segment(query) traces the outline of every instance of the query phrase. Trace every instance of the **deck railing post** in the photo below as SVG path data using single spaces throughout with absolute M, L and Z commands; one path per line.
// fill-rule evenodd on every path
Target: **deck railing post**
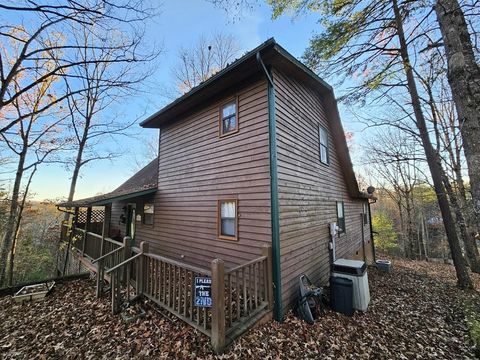
M 265 271 L 266 271 L 265 277 L 266 285 L 265 283 L 266 291 L 266 298 L 268 302 L 268 309 L 271 310 L 273 309 L 273 288 L 272 261 L 272 250 L 271 246 L 264 246 L 262 249 L 262 256 L 266 256 L 267 257 L 266 262 L 266 267 Z
M 144 285 L 146 281 L 146 267 L 145 256 L 142 255 L 145 253 L 147 253 L 149 249 L 148 243 L 144 242 L 143 241 L 140 245 L 140 252 L 142 256 L 139 257 L 139 269 L 138 267 L 139 273 L 136 275 L 138 276 L 137 281 L 137 294 L 139 295 L 143 293 L 144 291 Z
M 111 293 L 112 313 L 117 315 L 119 306 L 118 302 L 118 300 L 119 302 L 117 289 L 118 285 L 117 270 L 114 270 L 111 274 Z
M 104 260 L 102 259 L 97 262 L 96 287 L 96 297 L 99 298 L 101 296 L 103 288 L 104 266 Z
M 123 238 L 123 249 L 124 247 L 123 256 L 123 260 L 121 261 L 124 261 L 131 257 L 131 244 L 132 240 L 131 237 L 127 236 Z M 126 281 L 127 277 L 127 272 L 130 267 L 129 265 L 126 265 L 123 274 L 123 278 L 124 282 Z
M 212 300 L 211 317 L 212 321 L 211 328 L 211 343 L 213 348 L 216 353 L 221 353 L 225 346 L 225 284 L 224 275 L 225 273 L 223 260 L 219 259 L 214 259 L 211 264 L 212 284 Z
M 92 207 L 88 207 L 87 210 L 86 220 L 83 237 L 82 250 L 82 257 L 84 257 L 85 252 L 85 248 L 87 236 L 87 234 L 89 230 L 91 220 L 92 212 Z

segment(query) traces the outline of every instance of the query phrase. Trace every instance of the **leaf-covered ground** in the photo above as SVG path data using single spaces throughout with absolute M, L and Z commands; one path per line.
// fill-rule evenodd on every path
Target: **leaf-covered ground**
M 420 262 L 395 261 L 395 272 L 388 274 L 379 272 L 375 269 L 369 269 L 369 275 L 372 300 L 367 313 L 357 313 L 351 319 L 327 310 L 313 326 L 296 319 L 290 312 L 282 324 L 271 322 L 251 330 L 229 347 L 220 358 L 283 359 L 303 359 L 307 358 L 338 359 L 394 358 L 401 359 L 462 359 L 475 358 L 473 345 L 469 337 L 461 301 L 466 297 L 475 304 L 480 304 L 478 292 L 462 292 L 455 288 L 455 276 L 453 266 Z M 79 359 L 180 358 L 215 358 L 209 347 L 209 339 L 190 327 L 160 311 L 150 303 L 141 304 L 147 313 L 144 318 L 128 325 L 118 316 L 111 315 L 108 298 L 97 300 L 94 295 L 94 282 L 82 280 L 56 286 L 55 290 L 45 301 L 21 305 L 14 303 L 10 297 L 0 298 L 0 358 L 11 359 L 56 359 L 75 358 Z M 480 277 L 474 276 L 476 287 L 480 290 Z

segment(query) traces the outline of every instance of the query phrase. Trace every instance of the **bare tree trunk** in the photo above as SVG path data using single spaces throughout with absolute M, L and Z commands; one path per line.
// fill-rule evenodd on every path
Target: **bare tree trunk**
M 417 252 L 415 249 L 415 236 L 413 216 L 412 211 L 413 213 L 413 208 L 411 203 L 410 194 L 411 193 L 407 192 L 405 198 L 406 203 L 407 221 L 407 227 L 408 247 L 409 245 L 408 254 L 409 254 L 408 258 L 413 259 L 417 258 Z
M 455 213 L 456 223 L 458 226 L 459 234 L 464 246 L 468 262 L 472 271 L 478 273 L 480 270 L 480 259 L 478 249 L 472 232 L 468 230 L 469 226 L 469 212 L 465 205 L 466 201 L 465 189 L 461 172 L 461 151 L 459 142 L 456 140 L 453 141 L 455 147 L 451 146 L 446 146 L 446 151 L 449 157 L 454 176 L 459 190 L 458 194 L 453 188 L 450 180 L 444 172 L 443 182 L 446 190 L 452 207 Z M 434 124 L 434 130 L 439 143 L 441 136 L 438 126 L 441 117 L 437 115 L 437 111 L 434 105 L 434 99 L 432 89 L 430 84 L 425 82 L 429 100 L 428 102 L 432 113 Z M 444 132 L 445 144 L 452 144 L 447 128 L 444 124 L 442 128 Z M 465 201 L 458 199 L 463 196 Z M 455 131 L 455 127 L 453 126 L 452 130 Z
M 405 37 L 403 26 L 403 22 L 398 5 L 397 0 L 392 0 L 396 24 L 400 47 L 400 51 L 407 80 L 407 84 L 413 107 L 416 123 L 425 153 L 432 178 L 447 237 L 456 271 L 459 288 L 473 288 L 471 280 L 462 254 L 461 249 L 455 228 L 455 223 L 451 212 L 449 203 L 443 183 L 444 173 L 440 159 L 431 142 L 427 128 L 425 118 L 423 113 L 419 96 L 408 52 L 408 46 Z
M 403 241 L 403 247 L 404 257 L 406 258 L 410 258 L 411 254 L 409 251 L 410 247 L 408 241 L 408 239 L 406 235 L 405 226 L 404 216 L 401 202 L 400 197 L 397 202 L 397 206 L 399 211 L 400 225 L 401 232 Z
M 472 271 L 476 273 L 480 273 L 480 263 L 478 255 L 478 250 L 475 244 L 475 240 L 471 238 L 467 228 L 467 225 L 459 204 L 457 196 L 453 190 L 450 183 L 448 179 L 444 178 L 444 184 L 446 189 L 450 200 L 451 205 L 455 213 L 456 220 L 460 233 L 461 237 L 463 241 L 468 262 Z
M 69 202 L 73 200 L 78 179 L 80 171 L 82 165 L 82 161 L 83 153 L 87 139 L 87 127 L 85 127 L 83 135 L 81 141 L 80 141 L 78 150 L 71 181 L 70 186 L 68 198 Z M 65 212 L 64 220 L 68 220 L 70 214 Z
M 425 217 L 422 215 L 421 221 L 422 231 L 423 246 L 425 258 L 428 262 L 428 246 L 429 236 L 427 228 L 426 221 Z
M 467 25 L 461 7 L 457 0 L 437 0 L 435 9 L 444 44 L 448 67 L 448 79 L 451 89 L 459 120 L 465 155 L 467 162 L 477 227 L 477 232 L 480 227 L 480 68 L 476 61 Z
M 30 174 L 27 183 L 22 199 L 18 209 L 17 219 L 14 234 L 10 256 L 10 260 L 8 282 L 8 286 L 13 286 L 14 267 L 15 261 L 15 257 L 17 242 L 20 230 L 21 220 L 22 222 L 23 213 L 29 190 L 33 177 L 37 169 L 37 166 L 34 166 L 34 168 Z
M 25 148 L 20 155 L 14 182 L 10 204 L 9 215 L 5 226 L 5 230 L 0 255 L 0 286 L 5 284 L 7 266 L 9 255 L 11 251 L 14 236 L 16 221 L 18 213 L 20 188 L 23 175 L 26 156 L 26 150 Z

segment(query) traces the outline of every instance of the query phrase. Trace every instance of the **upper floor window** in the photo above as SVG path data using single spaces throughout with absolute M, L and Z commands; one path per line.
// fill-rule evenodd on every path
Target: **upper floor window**
M 237 102 L 235 98 L 227 103 L 223 104 L 220 108 L 220 136 L 229 135 L 227 134 L 232 134 L 238 131 L 238 117 Z
M 344 233 L 346 232 L 345 219 L 345 213 L 344 202 L 342 201 L 336 203 L 337 211 L 337 225 L 339 229 L 338 233 Z
M 238 219 L 237 204 L 237 200 L 233 199 L 227 200 L 218 200 L 218 235 L 220 239 L 234 240 L 238 240 Z
M 153 225 L 154 221 L 154 205 L 151 203 L 145 203 L 144 206 L 144 224 L 147 225 Z
M 364 225 L 368 224 L 368 204 L 369 203 L 365 202 L 363 204 L 363 223 Z
M 319 126 L 320 154 L 320 161 L 325 164 L 329 164 L 329 154 L 328 139 L 328 135 L 327 131 L 323 126 Z

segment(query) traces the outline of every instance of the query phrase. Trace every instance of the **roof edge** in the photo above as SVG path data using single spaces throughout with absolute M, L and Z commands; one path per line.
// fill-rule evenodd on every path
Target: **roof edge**
M 153 114 L 148 117 L 140 123 L 140 126 L 145 127 L 149 127 L 149 124 L 155 120 L 159 116 L 163 113 L 169 110 L 186 99 L 192 96 L 203 89 L 209 86 L 214 82 L 225 75 L 227 73 L 234 70 L 236 67 L 252 56 L 270 46 L 274 46 L 276 43 L 275 39 L 271 37 L 263 43 L 251 50 L 246 53 L 238 59 L 228 66 L 218 72 L 209 78 L 175 100 Z

